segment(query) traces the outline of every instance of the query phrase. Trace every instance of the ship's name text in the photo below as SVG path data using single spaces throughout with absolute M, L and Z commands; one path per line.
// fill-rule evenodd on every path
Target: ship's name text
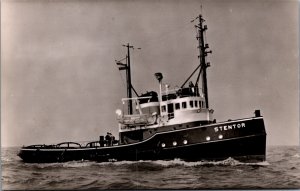
M 237 129 L 238 127 L 238 129 L 246 127 L 245 123 L 238 123 L 236 124 L 224 125 L 222 126 L 214 127 L 215 132 L 224 131 Z

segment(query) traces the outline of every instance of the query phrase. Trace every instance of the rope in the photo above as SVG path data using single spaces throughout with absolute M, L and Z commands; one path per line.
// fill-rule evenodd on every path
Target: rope
M 127 87 L 125 83 L 125 81 L 122 75 L 120 70 L 119 69 L 120 78 L 121 76 L 122 83 L 124 87 Z
M 166 38 L 171 35 L 173 35 L 177 33 L 181 32 L 191 26 L 190 22 L 188 22 L 188 23 L 179 27 L 175 29 L 170 32 L 167 32 L 162 34 L 153 40 L 146 40 L 142 41 L 143 47 L 147 47 L 147 44 L 149 47 L 149 43 L 151 45 L 157 44 L 152 42 L 155 41 L 159 41 L 160 43 Z

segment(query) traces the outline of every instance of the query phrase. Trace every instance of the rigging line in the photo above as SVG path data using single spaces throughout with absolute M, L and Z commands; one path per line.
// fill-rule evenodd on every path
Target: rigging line
M 119 62 L 123 61 L 124 60 L 128 58 L 126 57 L 120 60 L 116 60 Z
M 126 85 L 124 81 L 125 81 L 122 76 L 121 71 L 119 69 L 119 73 L 124 87 L 126 87 Z
M 202 74 L 203 68 L 204 67 L 206 66 L 201 66 L 199 73 L 196 80 L 196 84 L 198 84 L 200 77 L 200 76 L 204 75 Z
M 198 65 L 197 67 L 188 78 L 183 84 L 181 87 L 182 89 L 185 85 L 190 79 L 199 68 L 201 65 Z
M 144 48 L 146 44 L 147 47 L 147 44 L 150 44 L 150 42 L 157 41 L 163 41 L 161 40 L 165 39 L 165 37 L 175 34 L 179 32 L 183 32 L 181 31 L 184 30 L 191 26 L 190 23 L 190 22 L 186 24 L 181 27 L 179 27 L 175 29 L 170 32 L 167 32 L 162 34 L 158 37 L 153 40 L 146 40 L 142 41 L 143 45 Z M 156 43 L 151 43 L 151 45 L 154 44 Z
M 178 33 L 181 33 L 186 30 L 190 28 L 191 27 L 190 23 L 188 23 L 182 27 L 176 28 L 177 29 L 170 31 L 172 32 L 169 32 L 163 36 L 158 38 L 159 39 L 161 40 L 164 39 L 169 36 L 174 35 Z
M 130 85 L 132 89 L 136 95 L 138 98 L 139 96 L 138 94 L 132 85 L 131 83 Z

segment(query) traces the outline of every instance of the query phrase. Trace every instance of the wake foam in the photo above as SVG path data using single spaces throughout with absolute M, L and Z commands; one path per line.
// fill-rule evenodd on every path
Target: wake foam
M 184 161 L 180 159 L 168 160 L 153 160 L 155 161 L 150 160 L 130 161 L 122 161 L 110 162 L 94 163 L 94 164 L 103 166 L 110 165 L 116 166 L 137 165 L 156 165 L 164 167 L 185 166 L 191 167 L 196 166 L 239 166 L 243 165 L 250 166 L 266 166 L 271 165 L 266 161 L 254 163 L 249 163 L 241 162 L 230 157 L 226 159 L 221 161 L 202 161 L 190 162 Z
M 86 167 L 90 166 L 94 163 L 96 162 L 86 161 L 69 161 L 71 162 L 62 163 L 63 168 L 64 167 L 71 168 Z
M 152 161 L 152 163 L 158 164 L 164 166 L 176 166 L 176 165 L 192 167 L 195 166 L 236 166 L 241 165 L 260 166 L 266 166 L 270 164 L 267 161 L 255 163 L 247 163 L 241 162 L 230 157 L 226 159 L 221 161 L 205 161 L 189 162 L 183 161 L 179 159 L 175 159 L 170 161 L 165 161 L 161 160 L 156 161 Z
M 150 165 L 164 167 L 169 167 L 184 166 L 188 167 L 205 166 L 266 166 L 271 165 L 266 161 L 254 163 L 247 163 L 241 162 L 230 157 L 226 159 L 221 161 L 205 161 L 187 162 L 180 159 L 168 160 L 157 160 L 153 161 L 149 160 L 131 161 L 127 161 L 105 162 L 83 161 L 73 161 L 62 163 L 53 163 L 37 164 L 39 163 L 31 164 L 26 164 L 29 166 L 43 169 L 44 168 L 53 168 L 57 167 L 70 168 L 81 168 L 93 166 L 134 166 L 138 165 L 141 166 L 146 165 L 144 166 Z

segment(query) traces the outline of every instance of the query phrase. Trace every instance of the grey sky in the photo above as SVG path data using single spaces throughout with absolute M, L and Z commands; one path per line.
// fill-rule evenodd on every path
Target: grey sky
M 268 144 L 286 145 L 299 143 L 298 58 L 298 1 L 276 0 L 245 1 L 241 0 L 183 1 L 176 0 L 152 1 L 141 0 L 137 1 L 124 0 L 120 1 L 102 0 L 97 1 L 19 0 L 3 0 L 1 8 L 1 141 L 3 146 L 22 145 L 42 143 L 53 143 L 65 141 L 82 141 L 98 139 L 99 135 L 111 131 L 114 135 L 118 132 L 115 110 L 122 107 L 121 98 L 127 96 L 123 80 L 124 75 L 119 72 L 113 60 L 125 57 L 126 49 L 121 45 L 128 42 L 143 49 L 132 51 L 132 60 L 133 86 L 140 93 L 150 90 L 157 90 L 158 86 L 153 74 L 159 71 L 164 74 L 164 81 L 172 86 L 181 85 L 198 64 L 195 34 L 195 30 L 190 20 L 200 14 L 200 4 L 203 4 L 203 14 L 208 25 L 207 40 L 213 52 L 208 58 L 212 65 L 208 70 L 208 86 L 210 107 L 215 110 L 215 118 L 219 121 L 253 116 L 254 109 L 260 109 L 265 119 Z

